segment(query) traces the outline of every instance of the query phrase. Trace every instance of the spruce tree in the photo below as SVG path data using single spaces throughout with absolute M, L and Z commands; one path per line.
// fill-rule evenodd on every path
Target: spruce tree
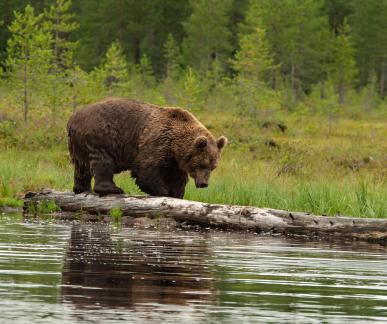
M 295 96 L 299 97 L 304 92 L 309 90 L 312 85 L 324 77 L 328 57 L 329 39 L 329 30 L 327 17 L 322 14 L 322 1 L 318 0 L 285 0 L 281 1 L 273 0 L 266 0 L 264 1 L 251 1 L 246 13 L 246 18 L 241 31 L 245 33 L 253 32 L 256 27 L 264 29 L 266 33 L 267 40 L 273 53 L 273 58 L 275 66 L 279 66 L 280 78 L 284 80 Z M 273 88 L 277 88 L 279 83 L 283 80 L 277 80 L 277 74 L 274 70 L 272 76 Z
M 197 75 L 192 68 L 189 68 L 185 71 L 183 79 L 182 77 L 183 90 L 179 100 L 181 105 L 189 109 L 194 110 L 202 110 L 204 103 L 202 95 L 202 91 L 199 79 Z
M 350 34 L 349 24 L 345 23 L 339 30 L 339 34 L 335 38 L 333 45 L 333 60 L 330 66 L 330 77 L 335 86 L 337 93 L 339 97 L 339 103 L 344 105 L 345 101 L 345 96 L 348 90 L 353 86 L 354 80 L 357 74 L 357 69 L 354 54 L 355 56 L 355 52 L 352 44 L 352 40 Z
M 182 69 L 182 58 L 181 54 L 180 49 L 175 39 L 172 34 L 169 34 L 166 42 L 164 46 L 164 57 L 166 62 L 165 71 L 165 77 L 161 88 L 163 92 L 163 95 L 167 103 L 174 105 L 176 105 L 178 99 L 180 87 L 180 83 L 178 82 L 181 77 Z
M 54 55 L 53 64 L 56 69 L 60 71 L 68 69 L 73 67 L 73 58 L 74 50 L 76 46 L 76 42 L 70 41 L 69 38 L 71 33 L 79 27 L 75 20 L 75 14 L 70 12 L 72 0 L 56 0 L 54 5 L 51 5 L 49 9 L 45 11 L 45 19 L 46 17 L 45 27 L 53 36 L 53 40 L 52 42 Z
M 373 74 L 376 73 L 378 81 L 378 91 L 381 98 L 384 98 L 387 91 L 387 0 L 369 0 L 365 1 L 359 0 L 353 0 L 353 15 L 349 18 L 353 32 L 358 66 L 361 85 L 365 85 L 370 81 Z
M 245 113 L 244 108 L 256 118 L 258 110 L 264 108 L 267 96 L 273 92 L 269 90 L 268 83 L 271 73 L 275 68 L 266 38 L 263 30 L 257 26 L 252 32 L 245 34 L 240 34 L 240 49 L 235 55 L 235 59 L 232 61 L 234 70 L 238 73 L 235 79 L 239 96 L 240 114 Z
M 70 0 L 55 0 L 54 4 L 50 6 L 48 10 L 45 10 L 45 21 L 44 26 L 45 30 L 53 35 L 52 42 L 53 58 L 51 64 L 49 79 L 50 79 L 50 90 L 48 94 L 48 100 L 50 104 L 52 112 L 53 120 L 55 122 L 58 106 L 62 106 L 70 94 L 70 71 L 74 68 L 73 60 L 73 56 L 76 43 L 69 40 L 70 35 L 78 26 L 75 21 L 75 15 L 70 12 L 72 1 Z
M 165 75 L 167 79 L 176 80 L 179 78 L 181 70 L 181 62 L 182 60 L 180 50 L 178 45 L 175 40 L 175 39 L 172 34 L 169 34 L 166 42 L 164 46 L 164 57 L 166 61 L 166 71 Z
M 104 59 L 100 67 L 95 70 L 96 79 L 100 86 L 104 89 L 106 89 L 105 93 L 108 95 L 118 94 L 122 95 L 125 94 L 125 90 L 128 86 L 129 79 L 128 72 L 128 68 L 125 57 L 123 53 L 122 48 L 119 42 L 115 40 L 111 45 L 108 50 Z
M 270 53 L 269 46 L 265 37 L 265 31 L 257 26 L 252 33 L 244 34 L 240 34 L 240 50 L 235 54 L 235 58 L 233 61 L 233 67 L 238 74 L 238 77 L 248 80 L 257 84 L 264 84 L 268 79 L 269 72 L 274 68 L 273 60 Z
M 229 27 L 231 4 L 231 0 L 191 0 L 192 14 L 183 24 L 185 30 L 187 35 L 183 42 L 183 50 L 186 65 L 189 65 L 202 75 L 204 75 L 212 68 L 214 60 L 218 60 L 225 70 L 228 62 L 228 58 L 231 51 L 231 33 Z
M 16 92 L 16 96 L 22 100 L 23 106 L 23 118 L 26 123 L 29 118 L 30 101 L 33 93 L 35 94 L 42 90 L 42 86 L 46 85 L 45 81 L 53 55 L 50 45 L 52 40 L 52 35 L 46 32 L 42 27 L 43 14 L 35 15 L 33 6 L 27 5 L 23 13 L 17 12 L 14 13 L 14 19 L 9 28 L 12 36 L 7 43 L 7 56 L 6 63 L 7 73 L 11 83 Z
M 145 54 L 144 53 L 141 57 L 140 62 L 138 65 L 137 69 L 143 86 L 147 88 L 152 88 L 155 84 L 154 71 L 153 73 L 152 63 L 149 57 Z

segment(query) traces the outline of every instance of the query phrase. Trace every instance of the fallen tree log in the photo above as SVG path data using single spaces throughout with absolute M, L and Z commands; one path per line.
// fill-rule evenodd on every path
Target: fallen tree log
M 387 242 L 387 219 L 356 218 L 336 216 L 332 217 L 311 215 L 310 213 L 292 212 L 267 208 L 261 208 L 246 206 L 211 204 L 166 197 L 115 195 L 100 197 L 93 194 L 74 194 L 70 192 L 61 192 L 48 189 L 35 193 L 27 193 L 25 197 L 24 212 L 27 214 L 36 213 L 43 210 L 39 206 L 47 206 L 52 205 L 59 208 L 61 212 L 70 212 L 78 215 L 109 215 L 114 210 L 118 210 L 122 216 L 137 217 L 145 216 L 151 218 L 166 217 L 171 218 L 179 222 L 222 228 L 253 231 L 263 233 L 277 233 L 287 235 L 302 235 L 323 237 L 344 238 L 373 241 L 384 243 Z M 52 207 L 48 212 L 55 211 Z

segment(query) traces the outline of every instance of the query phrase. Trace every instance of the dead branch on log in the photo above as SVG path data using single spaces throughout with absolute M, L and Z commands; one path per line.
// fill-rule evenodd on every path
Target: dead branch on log
M 272 233 L 326 237 L 333 237 L 375 241 L 383 243 L 387 242 L 387 219 L 316 216 L 308 213 L 296 212 L 246 206 L 211 204 L 166 197 L 133 196 L 123 195 L 111 195 L 103 197 L 99 197 L 93 194 L 80 194 L 76 195 L 70 192 L 61 192 L 47 189 L 40 192 L 26 194 L 24 209 L 25 213 L 33 213 L 39 210 L 39 204 L 53 202 L 64 212 L 81 213 L 99 215 L 107 215 L 114 209 L 119 209 L 124 216 L 138 217 L 145 216 L 152 218 L 163 216 L 172 218 L 176 221 L 228 229 L 248 230 L 263 233 Z

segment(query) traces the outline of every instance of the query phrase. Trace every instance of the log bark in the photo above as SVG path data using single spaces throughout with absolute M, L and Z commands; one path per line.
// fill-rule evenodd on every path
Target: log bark
M 385 243 L 387 242 L 387 219 L 356 218 L 337 216 L 333 217 L 313 215 L 309 213 L 287 211 L 247 206 L 212 204 L 165 197 L 114 195 L 99 197 L 93 194 L 74 194 L 70 192 L 61 192 L 47 189 L 40 192 L 26 194 L 24 208 L 26 215 L 39 211 L 39 205 L 54 201 L 64 215 L 69 212 L 74 215 L 109 215 L 111 210 L 119 208 L 123 216 L 156 218 L 160 217 L 171 218 L 178 222 L 185 222 L 191 224 L 196 224 L 208 227 L 216 227 L 225 229 L 248 230 L 263 233 L 275 233 L 287 235 L 296 235 L 315 236 L 325 238 L 340 238 L 363 240 Z

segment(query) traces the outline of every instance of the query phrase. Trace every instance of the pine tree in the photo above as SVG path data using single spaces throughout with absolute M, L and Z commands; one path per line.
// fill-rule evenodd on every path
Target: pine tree
M 270 91 L 267 84 L 270 78 L 270 73 L 275 69 L 267 41 L 265 37 L 265 31 L 257 27 L 250 33 L 244 34 L 240 34 L 240 49 L 235 55 L 235 59 L 232 61 L 234 70 L 238 73 L 235 79 L 237 85 L 237 89 L 240 99 L 240 114 L 244 113 L 243 108 L 247 108 L 255 118 L 258 110 L 264 107 L 264 100 Z
M 176 105 L 178 100 L 180 87 L 180 83 L 178 82 L 181 76 L 182 70 L 182 58 L 179 47 L 174 37 L 170 33 L 164 46 L 164 57 L 166 62 L 166 66 L 165 77 L 162 84 L 161 88 L 163 92 L 163 97 L 169 104 Z
M 72 0 L 56 0 L 54 4 L 47 10 L 45 10 L 45 19 L 44 26 L 45 30 L 53 35 L 52 41 L 53 57 L 51 64 L 50 75 L 48 76 L 50 80 L 49 91 L 47 95 L 52 112 L 53 122 L 56 120 L 57 110 L 69 96 L 70 90 L 70 84 L 69 73 L 73 67 L 73 56 L 76 43 L 69 40 L 70 35 L 78 26 L 75 21 L 75 15 L 69 12 L 72 4 Z
M 182 60 L 180 50 L 172 34 L 169 34 L 166 42 L 164 46 L 164 55 L 166 62 L 166 78 L 173 80 L 177 80 L 179 78 L 181 70 L 181 62 Z
M 184 76 L 182 80 L 183 86 L 183 90 L 182 95 L 180 98 L 180 102 L 183 106 L 188 108 L 192 110 L 199 110 L 203 108 L 204 102 L 202 96 L 202 91 L 198 77 L 192 68 L 188 68 L 185 72 Z
M 29 112 L 30 102 L 33 90 L 38 91 L 37 87 L 42 86 L 50 67 L 49 63 L 52 59 L 53 54 L 50 46 L 52 39 L 52 35 L 43 30 L 41 25 L 44 14 L 35 15 L 33 7 L 26 5 L 24 13 L 14 12 L 15 17 L 9 28 L 12 35 L 7 44 L 7 61 L 6 59 L 7 72 L 10 79 L 22 100 L 23 104 L 23 118 L 26 123 L 29 118 Z
M 344 22 L 344 25 L 339 29 L 339 33 L 336 37 L 333 44 L 333 61 L 330 67 L 330 76 L 336 88 L 337 93 L 339 97 L 339 103 L 344 105 L 345 101 L 345 96 L 347 92 L 353 85 L 354 80 L 357 74 L 357 69 L 355 60 L 354 56 L 355 52 L 353 47 L 348 24 Z
M 49 9 L 45 11 L 45 16 L 46 20 L 45 25 L 46 29 L 53 34 L 53 44 L 54 60 L 53 64 L 56 69 L 61 70 L 72 68 L 73 64 L 73 53 L 76 46 L 76 42 L 69 41 L 69 37 L 72 32 L 78 28 L 78 25 L 75 21 L 75 14 L 69 12 L 72 4 L 72 0 L 56 0 L 54 5 L 51 5 Z
M 129 82 L 128 69 L 127 63 L 120 44 L 117 40 L 111 44 L 111 45 L 107 52 L 105 57 L 100 67 L 95 70 L 97 82 L 106 89 L 108 95 L 119 94 L 124 94 Z
M 353 15 L 349 18 L 353 32 L 356 50 L 357 61 L 359 68 L 360 85 L 365 85 L 369 82 L 372 75 L 376 73 L 378 80 L 379 95 L 383 99 L 387 92 L 387 4 L 387 0 L 369 0 L 365 1 L 359 0 L 353 0 Z
M 285 0 L 281 1 L 273 0 L 266 0 L 264 1 L 251 1 L 246 14 L 245 24 L 243 25 L 242 30 L 247 33 L 252 31 L 257 27 L 264 29 L 266 33 L 266 37 L 273 54 L 274 66 L 279 66 L 280 77 L 288 84 L 294 96 L 300 96 L 304 92 L 309 90 L 312 85 L 324 77 L 328 56 L 329 30 L 327 17 L 323 15 L 321 10 L 322 4 L 322 0 Z M 277 88 L 281 80 L 277 80 L 277 73 L 273 70 L 272 77 L 272 84 L 273 88 Z
M 149 57 L 145 54 L 143 54 L 140 60 L 140 62 L 138 66 L 138 73 L 141 79 L 142 85 L 149 88 L 155 85 L 155 80 L 152 65 L 152 63 Z
M 68 76 L 70 83 L 71 93 L 70 91 L 72 111 L 74 112 L 78 109 L 79 105 L 88 103 L 93 100 L 95 100 L 96 90 L 99 91 L 92 86 L 95 85 L 95 80 L 90 80 L 94 77 L 93 73 L 90 74 L 84 71 L 78 66 L 74 66 L 73 68 L 68 71 Z
M 352 1 L 344 0 L 325 0 L 323 4 L 323 9 L 328 17 L 329 23 L 331 29 L 335 35 L 339 34 L 344 22 L 348 17 L 352 10 Z
M 257 84 L 264 84 L 268 79 L 268 74 L 274 67 L 273 62 L 265 36 L 265 31 L 258 27 L 257 26 L 252 33 L 244 34 L 240 34 L 240 50 L 235 54 L 235 58 L 233 61 L 233 67 L 238 74 L 239 77 L 249 80 Z
M 165 62 L 163 48 L 169 33 L 173 34 L 179 44 L 184 35 L 184 31 L 180 24 L 189 15 L 188 1 L 167 0 L 163 1 L 145 0 L 78 0 L 73 3 L 78 6 L 80 29 L 75 33 L 80 42 L 76 57 L 82 68 L 89 71 L 100 64 L 107 49 L 113 40 L 117 39 L 122 45 L 124 54 L 131 64 L 139 64 L 143 53 L 147 54 L 153 65 L 154 73 L 158 76 L 165 74 Z
M 229 27 L 231 4 L 231 0 L 191 0 L 192 12 L 191 16 L 183 24 L 185 30 L 187 35 L 183 42 L 183 46 L 185 61 L 186 65 L 192 66 L 199 74 L 204 75 L 212 68 L 214 60 L 218 60 L 225 70 L 228 62 L 228 57 L 231 51 L 231 33 Z

